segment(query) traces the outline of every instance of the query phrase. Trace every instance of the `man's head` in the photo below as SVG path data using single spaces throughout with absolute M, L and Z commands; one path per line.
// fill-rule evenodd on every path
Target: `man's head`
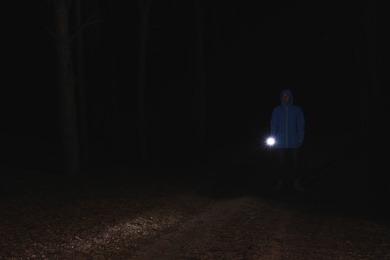
M 289 89 L 285 89 L 281 91 L 280 96 L 280 100 L 283 106 L 284 103 L 285 104 L 292 105 L 293 103 L 293 95 L 291 90 Z
M 289 104 L 290 103 L 290 99 L 291 99 L 289 95 L 287 93 L 283 93 L 282 95 L 282 99 L 285 104 Z

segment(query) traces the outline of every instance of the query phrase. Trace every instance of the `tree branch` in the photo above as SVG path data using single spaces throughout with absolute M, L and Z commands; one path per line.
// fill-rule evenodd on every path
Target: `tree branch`
M 56 40 L 58 40 L 57 36 L 56 35 L 50 28 L 46 27 L 45 26 L 46 31 Z
M 71 42 L 84 30 L 88 27 L 95 24 L 99 23 L 103 21 L 102 19 L 94 20 L 93 21 L 93 17 L 96 15 L 94 14 L 90 16 L 79 29 L 75 32 L 71 38 Z

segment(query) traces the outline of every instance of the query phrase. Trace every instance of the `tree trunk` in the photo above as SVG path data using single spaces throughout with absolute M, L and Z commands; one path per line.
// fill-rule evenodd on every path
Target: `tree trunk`
M 180 73 L 178 62 L 179 51 L 178 53 L 179 46 L 178 39 L 179 13 L 178 0 L 172 0 L 172 3 L 170 13 L 170 27 L 171 31 L 170 40 L 171 45 L 170 48 L 170 54 L 168 59 L 169 63 L 168 68 L 168 84 L 164 84 L 163 100 L 163 110 L 162 114 L 164 122 L 173 122 L 170 120 L 177 120 L 177 116 L 175 116 L 176 111 L 173 110 L 178 106 L 174 104 L 178 101 L 172 98 L 172 91 L 176 91 L 176 88 L 178 84 Z M 166 133 L 171 133 L 170 129 L 172 127 L 171 123 L 167 123 L 163 131 Z
M 79 146 L 78 141 L 78 136 L 77 117 L 72 66 L 71 57 L 71 44 L 69 34 L 69 0 L 55 0 L 54 4 L 56 21 L 57 43 L 58 65 L 58 82 L 60 101 L 61 125 L 63 146 L 64 168 L 65 173 L 70 174 L 78 174 L 80 171 Z
M 146 81 L 146 64 L 147 44 L 149 13 L 151 2 L 151 0 L 139 0 L 140 22 L 139 47 L 139 62 L 138 81 L 137 106 L 138 128 L 140 149 L 141 159 L 143 163 L 148 163 L 148 147 L 147 136 L 146 113 L 145 83 Z
M 379 81 L 377 68 L 375 48 L 375 41 L 376 13 L 376 0 L 364 0 L 365 6 L 363 6 L 364 10 L 364 25 L 365 37 L 367 49 L 367 53 L 369 69 L 370 82 L 371 86 L 371 97 L 374 105 L 378 104 L 379 99 L 381 95 L 381 91 Z
M 203 13 L 201 0 L 195 0 L 196 8 L 197 34 L 197 38 L 198 46 L 197 51 L 198 55 L 197 66 L 197 73 L 196 77 L 197 81 L 195 96 L 195 110 L 197 126 L 197 136 L 198 146 L 201 152 L 205 150 L 205 68 L 204 50 L 203 27 Z
M 213 62 L 215 69 L 217 66 L 219 56 L 220 44 L 220 34 L 219 36 L 220 28 L 219 8 L 219 0 L 212 0 L 214 1 L 213 10 Z
M 232 19 L 231 17 L 232 23 L 232 27 L 233 43 L 236 43 L 238 39 L 238 32 L 237 15 L 236 0 L 231 0 L 231 5 Z
M 360 28 L 360 23 L 358 23 L 359 25 L 359 31 L 358 40 L 355 51 L 356 62 L 357 84 L 358 89 L 359 93 L 359 111 L 359 133 L 362 137 L 365 133 L 366 131 L 367 111 L 368 107 L 367 100 L 367 95 L 365 85 L 362 81 L 363 80 L 362 73 L 362 60 L 363 50 L 362 43 L 363 39 L 362 38 L 362 34 Z
M 110 144 L 115 151 L 117 147 L 117 134 L 119 118 L 118 98 L 117 69 L 116 50 L 116 46 L 115 42 L 116 38 L 115 8 L 115 4 L 111 1 L 109 2 L 110 10 L 110 17 L 111 25 L 110 23 L 111 31 L 111 85 L 112 93 L 111 91 L 110 101 L 111 105 L 110 108 L 111 112 L 110 121 Z
M 77 81 L 78 91 L 78 103 L 79 113 L 80 119 L 79 117 L 80 137 L 80 141 L 84 163 L 88 164 L 89 162 L 88 132 L 87 129 L 87 114 L 86 110 L 85 89 L 85 77 L 84 66 L 83 33 L 81 30 L 77 37 L 77 51 L 78 73 Z M 82 28 L 83 24 L 82 23 L 82 13 L 81 0 L 76 0 L 75 3 L 76 21 L 76 25 L 78 29 Z
M 172 2 L 171 15 L 171 29 L 172 39 L 171 44 L 172 42 L 169 68 L 169 86 L 173 89 L 176 85 L 177 73 L 176 75 L 177 69 L 177 60 L 178 38 L 178 22 L 179 24 L 178 15 L 178 4 L 177 0 L 173 0 Z
M 373 130 L 373 128 L 368 126 L 376 125 L 380 130 L 382 127 L 376 124 L 383 122 L 377 117 L 381 115 L 377 111 L 383 111 L 381 106 L 385 103 L 381 101 L 382 90 L 379 81 L 376 58 L 375 45 L 376 9 L 376 0 L 364 0 L 361 7 L 362 21 L 362 36 L 364 40 L 361 41 L 362 45 L 365 44 L 366 49 L 362 49 L 362 56 L 366 58 L 367 64 L 366 71 L 366 85 L 367 83 L 366 92 L 361 91 L 361 102 L 364 102 L 363 109 L 364 128 Z M 365 89 L 363 85 L 362 90 Z
M 107 128 L 105 122 L 106 93 L 102 93 L 103 75 L 101 57 L 102 56 L 101 45 L 101 27 L 98 23 L 87 33 L 88 37 L 85 38 L 86 44 L 89 47 L 85 49 L 88 59 L 88 66 L 85 67 L 86 71 L 86 85 L 88 96 L 88 108 L 90 121 L 90 134 L 98 138 L 103 138 L 102 142 L 96 142 L 90 143 L 91 148 L 91 157 L 103 154 L 107 149 L 107 143 L 105 135 Z M 95 20 L 100 20 L 100 15 L 99 11 L 98 0 L 90 0 L 86 6 L 86 13 L 91 16 L 93 16 Z

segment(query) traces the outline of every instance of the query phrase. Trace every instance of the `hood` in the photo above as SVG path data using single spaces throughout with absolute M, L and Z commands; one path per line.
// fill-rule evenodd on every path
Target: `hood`
M 291 90 L 287 89 L 285 89 L 281 91 L 280 96 L 280 100 L 282 105 L 287 105 L 283 102 L 282 97 L 283 93 L 285 93 L 290 96 L 290 101 L 289 105 L 292 105 L 293 103 L 293 96 Z

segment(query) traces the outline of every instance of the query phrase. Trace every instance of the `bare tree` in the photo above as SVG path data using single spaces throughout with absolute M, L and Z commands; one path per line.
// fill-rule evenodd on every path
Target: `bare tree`
M 220 47 L 220 28 L 219 5 L 219 1 L 217 0 L 213 0 L 213 62 L 216 66 Z
M 146 101 L 145 97 L 146 68 L 147 43 L 148 33 L 148 28 L 151 0 L 138 0 L 139 4 L 140 21 L 139 36 L 139 50 L 138 79 L 137 106 L 138 128 L 139 139 L 140 145 L 140 149 L 142 160 L 146 163 L 148 160 L 148 144 L 147 137 L 146 114 Z
M 119 121 L 118 94 L 117 70 L 116 49 L 116 43 L 115 45 L 116 37 L 116 24 L 115 15 L 116 17 L 115 3 L 111 1 L 109 2 L 110 14 L 110 23 L 111 33 L 110 37 L 111 41 L 111 56 L 110 60 L 111 62 L 111 88 L 112 90 L 111 95 L 108 96 L 110 100 L 110 121 L 109 120 L 110 129 L 109 133 L 110 141 L 111 146 L 115 149 L 117 145 L 116 133 L 117 129 L 117 125 Z
M 377 5 L 375 0 L 365 0 L 363 8 L 364 22 L 365 41 L 367 48 L 367 53 L 369 69 L 370 80 L 371 90 L 371 96 L 373 100 L 373 104 L 377 104 L 377 102 L 381 94 L 381 92 L 378 75 L 376 59 L 375 44 L 376 22 L 377 19 L 376 8 Z
M 60 101 L 61 124 L 63 145 L 64 167 L 65 173 L 72 174 L 78 174 L 80 171 L 80 165 L 78 135 L 77 115 L 76 106 L 74 86 L 74 79 L 71 54 L 71 41 L 69 33 L 69 0 L 54 0 L 54 5 L 56 24 L 57 52 L 58 58 L 58 84 Z
M 77 81 L 78 99 L 79 115 L 80 137 L 80 142 L 82 150 L 82 154 L 84 162 L 88 164 L 89 160 L 88 138 L 87 123 L 87 116 L 85 92 L 85 82 L 84 61 L 84 57 L 83 30 L 82 11 L 81 0 L 75 0 L 75 7 L 76 27 L 80 30 L 77 35 L 77 56 L 78 70 Z
M 171 53 L 169 61 L 169 85 L 171 86 L 175 86 L 176 82 L 177 64 L 177 59 L 178 37 L 178 26 L 179 22 L 178 17 L 179 10 L 178 9 L 178 0 L 172 0 L 171 15 L 171 33 L 172 37 L 171 44 L 172 42 L 171 49 Z
M 204 46 L 203 18 L 202 0 L 195 0 L 197 28 L 197 43 L 198 41 L 197 56 L 198 60 L 197 61 L 196 78 L 197 80 L 195 96 L 195 111 L 197 127 L 198 145 L 199 148 L 202 152 L 205 148 L 205 109 L 206 105 L 205 98 L 205 69 Z
M 367 124 L 375 122 L 382 122 L 375 117 L 379 114 L 375 111 L 383 104 L 380 100 L 382 90 L 379 81 L 377 67 L 375 47 L 376 15 L 376 1 L 365 0 L 360 3 L 362 3 L 357 10 L 359 13 L 358 29 L 359 33 L 356 48 L 356 56 L 359 94 L 360 98 L 360 134 L 366 133 L 367 128 Z M 363 60 L 368 60 L 368 74 L 364 76 L 363 64 Z M 364 45 L 367 48 L 363 48 Z M 368 79 L 365 82 L 364 79 Z
M 357 43 L 355 49 L 356 66 L 357 72 L 356 70 L 357 76 L 357 85 L 359 93 L 359 109 L 360 107 L 359 116 L 359 134 L 362 135 L 365 133 L 366 129 L 366 124 L 368 109 L 367 96 L 365 92 L 364 84 L 362 82 L 362 51 L 363 47 L 362 46 L 363 43 L 362 34 L 360 27 L 360 23 L 358 23 L 358 36 Z

